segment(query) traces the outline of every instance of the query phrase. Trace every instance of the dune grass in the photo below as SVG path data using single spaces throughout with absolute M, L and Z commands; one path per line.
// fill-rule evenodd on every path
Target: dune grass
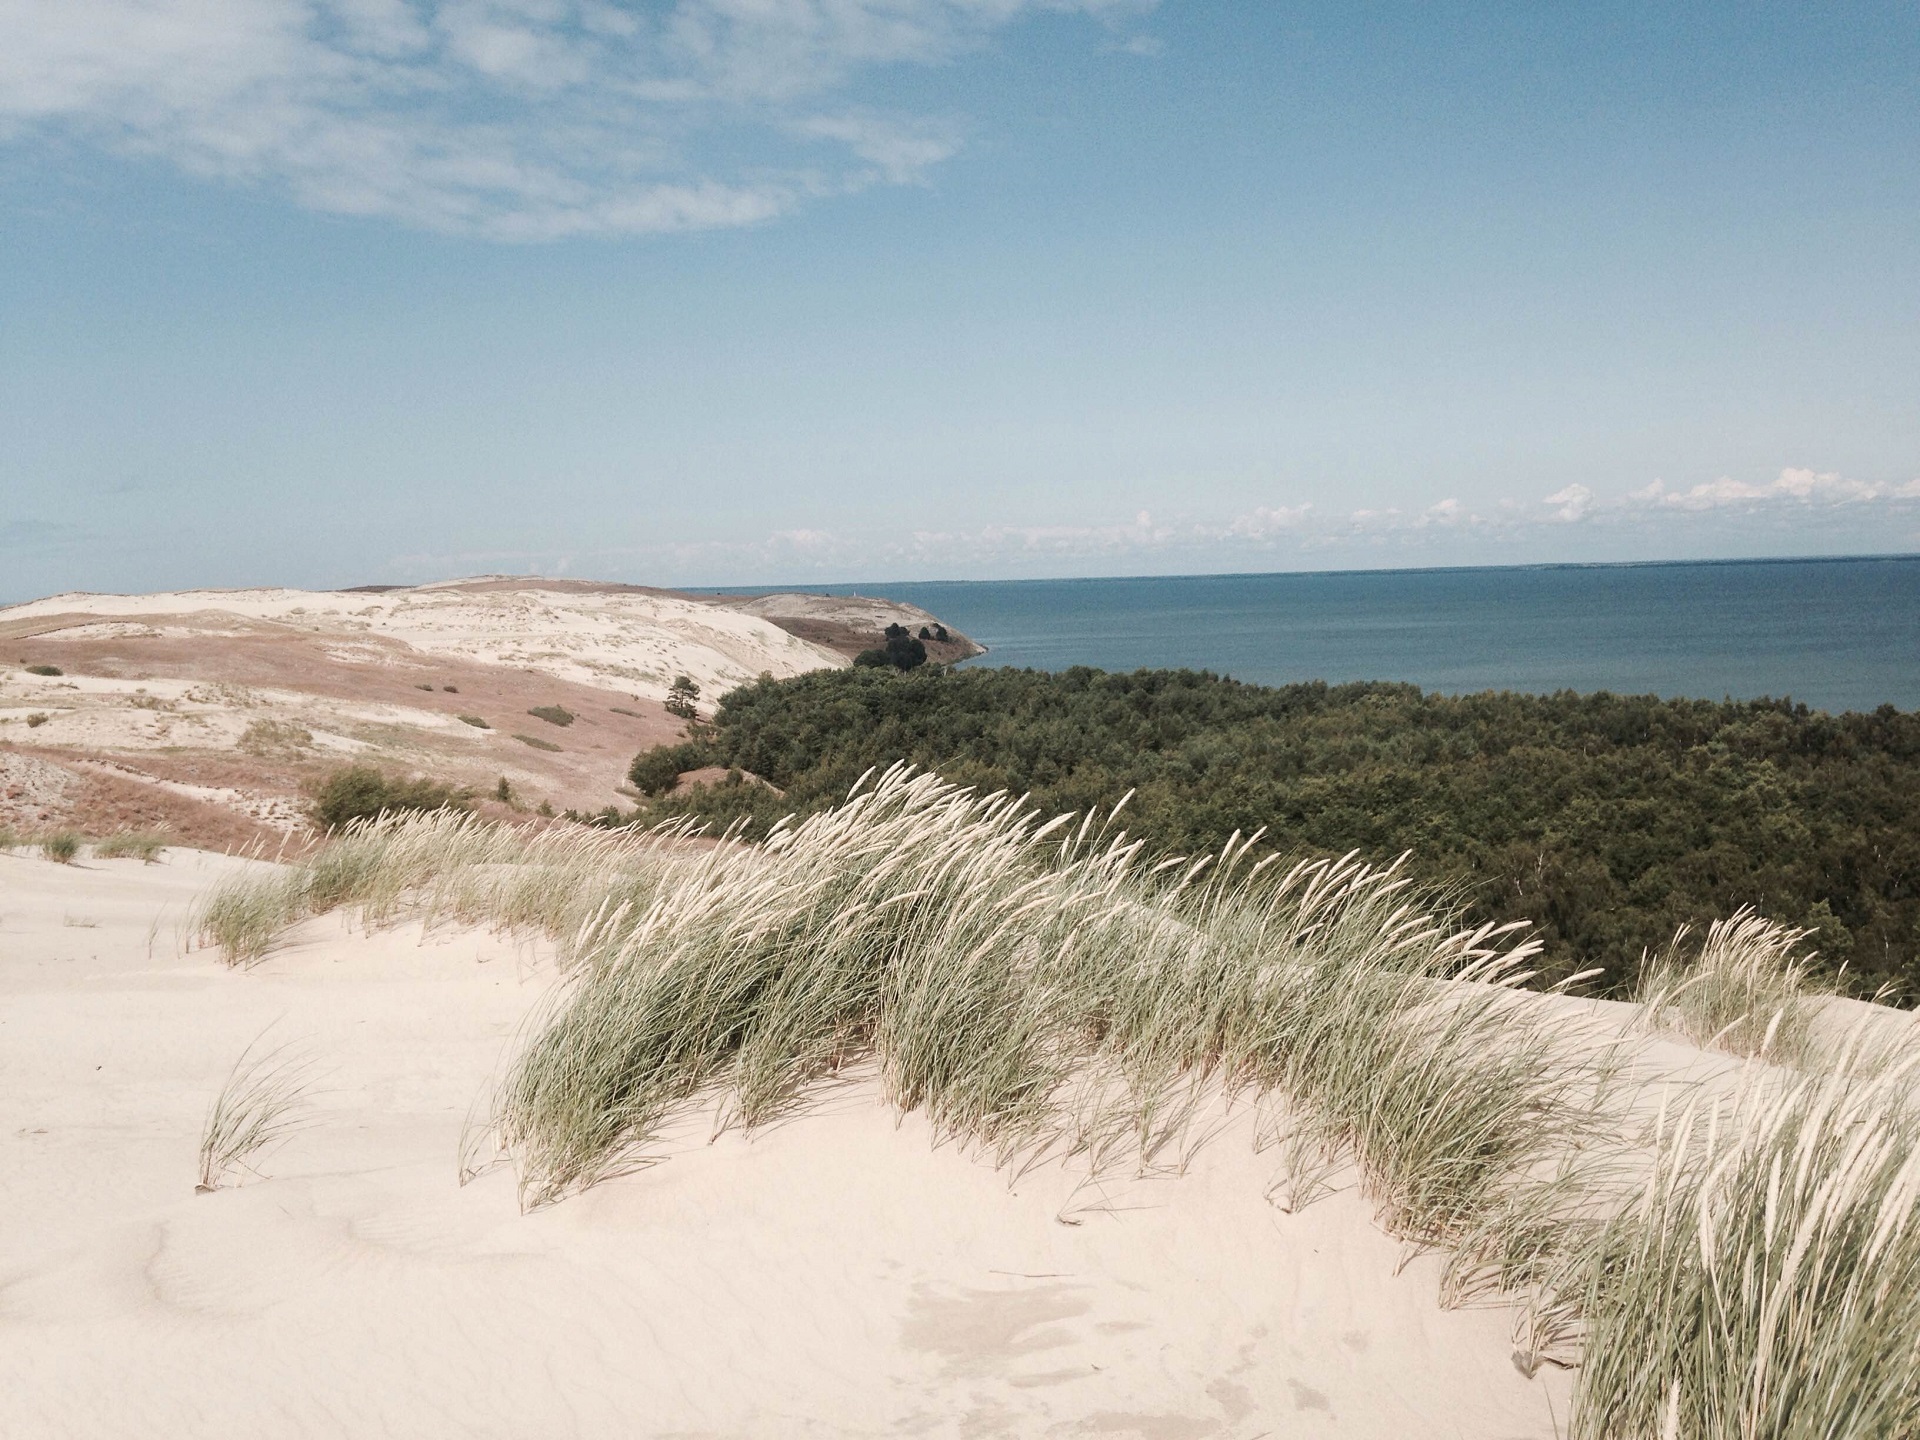
M 1919 1053 L 1891 1067 L 1841 1067 L 1813 1077 L 1754 1067 L 1731 1099 L 1694 1098 L 1659 1117 L 1650 1164 L 1637 1196 L 1573 1255 L 1563 1281 L 1584 1322 L 1585 1358 L 1572 1422 L 1575 1440 L 1631 1435 L 1738 1440 L 1910 1436 L 1920 1432 L 1920 1156 L 1910 1087 Z
M 201 943 L 217 947 L 230 965 L 250 966 L 266 956 L 293 924 L 343 907 L 356 909 L 368 923 L 381 924 L 416 915 L 430 921 L 442 918 L 555 936 L 568 963 L 581 951 L 616 941 L 637 921 L 691 827 L 680 820 L 644 833 L 561 826 L 539 831 L 494 824 L 465 812 L 395 813 L 351 823 L 331 841 L 292 865 L 231 875 L 212 887 L 196 908 L 189 927 Z
M 157 863 L 166 847 L 168 837 L 154 832 L 123 832 L 95 842 L 92 847 L 94 856 L 101 859 L 134 858 L 148 864 Z
M 38 847 L 45 858 L 61 864 L 71 864 L 77 857 L 84 840 L 77 832 L 62 830 L 43 835 L 38 842 Z
M 255 1162 L 306 1124 L 306 1095 L 312 1079 L 311 1063 L 286 1045 L 259 1051 L 257 1039 L 241 1053 L 209 1108 L 200 1141 L 197 1192 L 209 1192 L 237 1182 L 243 1175 L 260 1176 Z
M 765 844 L 680 845 L 688 831 L 528 833 L 447 814 L 365 823 L 284 873 L 234 883 L 224 943 L 246 948 L 297 916 L 353 904 L 372 922 L 415 914 L 539 931 L 560 940 L 567 971 L 498 1082 L 488 1120 L 530 1206 L 545 1205 L 645 1161 L 665 1128 L 695 1106 L 748 1130 L 784 1116 L 853 1063 L 874 1074 L 887 1101 L 996 1163 L 1179 1168 L 1201 1098 L 1251 1103 L 1283 1168 L 1276 1203 L 1308 1204 L 1338 1171 L 1353 1176 L 1391 1234 L 1447 1252 L 1444 1299 L 1519 1301 L 1517 1364 L 1578 1363 L 1574 1440 L 1920 1435 L 1920 1157 L 1911 1045 L 1860 1042 L 1812 1065 L 1804 1016 L 1817 988 L 1795 933 L 1744 913 L 1709 929 L 1696 953 L 1678 936 L 1644 997 L 1650 1022 L 1749 1057 L 1735 1093 L 1696 1088 L 1652 1107 L 1633 1079 L 1634 1048 L 1527 987 L 1536 949 L 1518 928 L 1462 931 L 1400 871 L 1347 858 L 1292 864 L 1259 854 L 1256 834 L 1196 860 L 1154 861 L 1120 831 L 1118 817 L 1042 820 L 1010 796 L 976 794 L 896 766 L 834 809 L 778 826 Z
M 1684 926 L 1662 955 L 1646 964 L 1635 998 L 1643 1005 L 1648 1023 L 1680 1033 L 1695 1042 L 1744 1057 L 1762 1056 L 1795 1064 L 1808 1060 L 1817 1001 L 1827 988 L 1816 984 L 1816 957 L 1800 947 L 1811 932 L 1778 925 L 1745 908 L 1710 926 L 1697 952 L 1691 952 Z

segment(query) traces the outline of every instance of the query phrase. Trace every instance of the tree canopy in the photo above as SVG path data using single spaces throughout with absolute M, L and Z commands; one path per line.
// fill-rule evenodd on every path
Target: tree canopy
M 758 774 L 787 793 L 750 785 L 713 787 L 654 805 L 763 828 L 783 813 L 833 804 L 865 769 L 904 759 L 968 784 L 1029 793 L 1044 812 L 1108 808 L 1132 789 L 1124 823 L 1157 851 L 1196 853 L 1263 826 L 1279 850 L 1391 857 L 1408 850 L 1413 874 L 1457 894 L 1469 920 L 1533 920 L 1557 969 L 1600 965 L 1607 985 L 1628 983 L 1644 950 L 1662 947 L 1680 923 L 1703 923 L 1750 903 L 1777 920 L 1809 927 L 1828 965 L 1847 964 L 1852 989 L 1920 982 L 1920 715 L 1892 709 L 1834 716 L 1782 701 L 1716 702 L 1596 693 L 1439 695 L 1401 684 L 1254 686 L 1195 671 L 896 670 L 890 667 L 821 672 L 749 685 L 726 695 L 700 756 L 681 749 L 675 761 L 725 765 Z

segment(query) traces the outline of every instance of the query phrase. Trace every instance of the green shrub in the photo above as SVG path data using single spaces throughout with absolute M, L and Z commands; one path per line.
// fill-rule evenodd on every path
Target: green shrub
M 82 841 L 79 835 L 70 831 L 59 831 L 44 836 L 39 843 L 41 851 L 46 858 L 62 864 L 71 863 L 78 854 Z
M 26 718 L 26 722 L 29 728 L 37 728 L 48 722 L 53 717 L 45 712 L 32 712 Z
M 864 668 L 879 668 L 890 667 L 903 671 L 915 669 L 925 664 L 928 658 L 925 643 L 921 639 L 913 637 L 904 626 L 894 623 L 886 628 L 884 646 L 861 652 L 854 661 L 855 665 Z
M 531 708 L 527 713 L 555 725 L 564 727 L 572 724 L 576 718 L 573 713 L 556 704 Z
M 691 742 L 654 747 L 637 755 L 629 768 L 628 778 L 635 788 L 650 796 L 660 795 L 672 789 L 681 773 L 698 768 L 707 763 L 710 757 L 706 747 Z
M 64 672 L 60 667 L 44 664 L 35 664 L 24 667 L 27 673 L 42 676 L 61 676 Z
M 514 738 L 531 747 L 539 750 L 551 752 L 560 752 L 562 747 L 552 742 L 537 737 L 516 733 Z
M 465 808 L 466 796 L 447 785 L 424 778 L 403 779 L 391 778 L 372 766 L 356 765 L 333 772 L 318 786 L 311 811 L 315 822 L 329 832 L 340 830 L 354 820 L 372 818 L 387 812 L 421 812 Z
M 459 720 L 472 727 L 483 729 L 491 729 L 489 723 L 484 719 L 476 715 L 460 714 Z

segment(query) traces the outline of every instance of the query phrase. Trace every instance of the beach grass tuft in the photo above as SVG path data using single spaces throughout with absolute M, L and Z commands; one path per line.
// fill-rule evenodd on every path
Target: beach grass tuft
M 45 858 L 61 864 L 70 864 L 76 859 L 83 843 L 83 837 L 71 830 L 61 830 L 49 833 L 41 837 L 38 843 L 41 852 Z
M 1697 951 L 1688 945 L 1690 931 L 1684 926 L 1663 954 L 1645 963 L 1635 998 L 1642 1004 L 1648 1022 L 1683 1035 L 1694 1042 L 1743 1057 L 1763 1056 L 1798 1064 L 1807 1058 L 1816 1006 L 1824 988 L 1815 985 L 1816 957 L 1800 948 L 1810 932 L 1776 924 L 1745 908 L 1710 926 Z
M 306 1095 L 312 1079 L 312 1064 L 300 1053 L 284 1045 L 260 1051 L 257 1040 L 241 1053 L 209 1108 L 200 1141 L 197 1192 L 206 1193 L 236 1182 L 244 1174 L 259 1175 L 255 1162 L 307 1123 Z
M 157 864 L 166 847 L 168 837 L 154 832 L 122 832 L 94 843 L 92 850 L 97 859 L 135 858 L 147 864 Z

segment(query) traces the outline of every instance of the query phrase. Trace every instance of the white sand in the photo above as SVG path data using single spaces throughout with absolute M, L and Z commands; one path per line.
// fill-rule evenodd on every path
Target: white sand
M 1440 1311 L 1433 1258 L 1405 1259 L 1350 1192 L 1287 1216 L 1261 1198 L 1273 1166 L 1232 1133 L 1209 1145 L 1188 1177 L 1071 1195 L 1073 1178 L 1051 1170 L 1016 1183 L 897 1120 L 858 1085 L 753 1139 L 686 1134 L 669 1161 L 530 1216 L 518 1213 L 510 1173 L 454 1183 L 462 1120 L 552 974 L 542 956 L 486 934 L 358 933 L 327 919 L 250 973 L 227 972 L 210 952 L 176 953 L 172 932 L 193 894 L 235 861 L 175 850 L 161 866 L 0 855 L 0 1434 L 39 1437 L 511 1437 L 784 1436 L 1547 1437 L 1567 1414 L 1568 1376 L 1523 1380 L 1511 1365 L 1507 1313 Z M 265 1178 L 207 1196 L 191 1193 L 203 1110 L 241 1047 L 268 1028 L 309 1048 L 326 1075 L 312 1126 L 264 1162 Z
M 241 621 L 263 621 L 341 638 L 338 658 L 377 663 L 394 659 L 389 649 L 352 642 L 356 635 L 398 642 L 418 652 L 520 668 L 657 700 L 664 699 L 674 677 L 685 672 L 697 682 L 708 700 L 765 672 L 780 678 L 848 663 L 839 655 L 789 634 L 757 615 L 695 600 L 649 593 L 576 593 L 546 589 L 469 590 L 429 587 L 381 594 L 300 591 L 291 589 L 213 590 L 139 595 L 63 594 L 0 610 L 0 622 L 72 615 L 79 637 L 128 623 L 180 636 Z

